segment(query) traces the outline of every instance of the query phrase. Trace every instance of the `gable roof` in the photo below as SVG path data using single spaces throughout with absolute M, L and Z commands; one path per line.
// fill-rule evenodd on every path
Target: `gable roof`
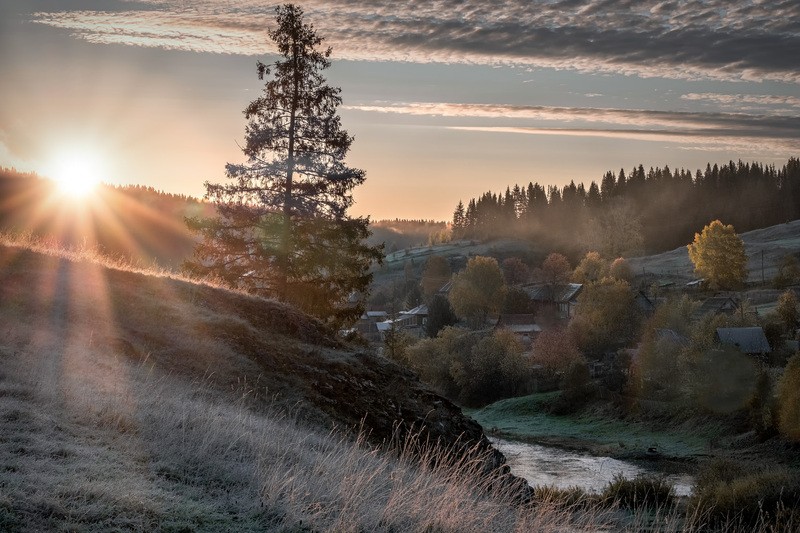
M 427 304 L 422 304 L 410 310 L 406 311 L 402 311 L 398 314 L 408 316 L 427 316 L 429 313 Z
M 740 307 L 737 299 L 729 296 L 717 296 L 706 299 L 694 313 L 693 315 L 696 319 L 710 313 L 724 313 L 731 314 Z
M 682 347 L 688 346 L 690 342 L 688 338 L 672 329 L 660 328 L 655 331 L 656 335 L 656 339 L 659 341 L 669 342 Z
M 717 328 L 716 335 L 720 343 L 734 345 L 742 352 L 748 354 L 762 354 L 771 353 L 771 348 L 761 327 L 742 327 L 740 328 Z
M 531 300 L 543 302 L 567 302 L 572 300 L 577 297 L 583 286 L 582 284 L 572 283 L 552 286 L 548 284 L 534 284 L 523 286 L 523 289 L 528 295 Z

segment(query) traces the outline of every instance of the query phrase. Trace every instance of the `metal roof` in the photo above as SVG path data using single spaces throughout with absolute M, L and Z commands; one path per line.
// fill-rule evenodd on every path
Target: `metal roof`
M 749 354 L 754 354 L 771 353 L 771 348 L 761 327 L 743 327 L 739 328 L 717 328 L 717 336 L 721 344 L 729 344 L 735 346 L 744 353 Z

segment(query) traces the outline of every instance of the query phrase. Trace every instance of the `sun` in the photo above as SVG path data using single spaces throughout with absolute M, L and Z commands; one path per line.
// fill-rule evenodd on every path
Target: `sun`
M 98 184 L 105 178 L 105 171 L 103 158 L 97 153 L 89 149 L 70 149 L 61 151 L 54 155 L 48 170 L 48 175 L 56 184 L 62 194 L 76 198 L 84 198 L 93 192 Z

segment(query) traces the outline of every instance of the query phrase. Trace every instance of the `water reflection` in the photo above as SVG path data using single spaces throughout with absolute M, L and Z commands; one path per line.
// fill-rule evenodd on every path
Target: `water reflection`
M 648 470 L 636 464 L 608 457 L 599 457 L 538 445 L 493 438 L 492 442 L 505 456 L 513 473 L 526 479 L 532 486 L 541 485 L 550 485 L 560 488 L 566 488 L 576 486 L 593 493 L 601 492 L 616 475 L 620 474 L 630 479 L 642 474 L 658 473 L 654 470 Z M 686 474 L 673 474 L 665 476 L 674 486 L 678 496 L 687 496 L 691 494 L 693 480 L 691 476 Z

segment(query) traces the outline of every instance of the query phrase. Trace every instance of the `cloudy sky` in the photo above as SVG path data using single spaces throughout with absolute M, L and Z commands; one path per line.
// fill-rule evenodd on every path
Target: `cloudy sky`
M 398 2 L 387 0 L 310 0 L 300 5 L 334 52 L 327 80 L 343 89 L 342 124 L 356 138 L 348 162 L 367 171 L 367 182 L 357 190 L 354 214 L 370 214 L 375 218 L 449 218 L 457 201 L 527 181 L 561 185 L 571 181 L 599 180 L 604 172 L 639 165 L 695 168 L 732 159 L 780 164 L 800 153 L 800 8 L 797 0 L 698 0 L 676 1 L 622 0 L 451 0 Z M 254 63 L 276 59 L 266 33 L 274 19 L 274 6 L 262 1 L 108 0 L 2 0 L 0 12 L 0 165 L 46 172 L 59 150 L 91 150 L 103 159 L 108 182 L 146 184 L 163 190 L 202 196 L 204 181 L 224 182 L 224 163 L 243 161 L 240 149 L 245 125 L 242 110 L 260 91 Z

